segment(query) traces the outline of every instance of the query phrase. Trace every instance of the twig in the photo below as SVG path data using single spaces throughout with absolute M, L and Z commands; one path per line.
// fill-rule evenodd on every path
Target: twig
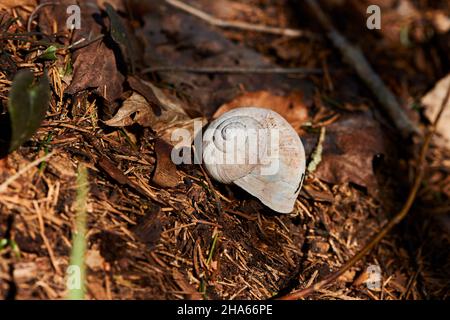
M 326 127 L 324 126 L 320 128 L 320 133 L 317 145 L 311 156 L 311 160 L 309 164 L 308 163 L 307 171 L 308 175 L 314 172 L 322 160 L 323 144 L 325 139 L 326 131 Z
M 329 38 L 333 44 L 341 53 L 347 61 L 355 70 L 358 75 L 372 91 L 379 101 L 384 110 L 398 129 L 404 138 L 411 136 L 411 134 L 420 132 L 416 125 L 410 120 L 399 104 L 396 98 L 389 88 L 384 83 L 377 73 L 373 69 L 360 49 L 352 45 L 333 25 L 329 19 L 318 5 L 316 0 L 305 0 L 315 15 L 318 21 L 327 32 Z
M 67 49 L 71 49 L 72 51 L 80 49 L 89 45 L 99 40 L 104 38 L 104 36 L 102 33 L 101 35 L 97 35 L 97 36 L 91 39 L 85 39 L 83 38 L 75 42 L 67 47 Z
M 220 73 L 224 74 L 241 73 L 266 74 L 272 74 L 276 73 L 281 74 L 321 74 L 324 72 L 320 69 L 304 68 L 292 68 L 270 67 L 196 67 L 174 66 L 157 66 L 144 69 L 141 72 L 142 74 L 154 72 L 180 72 L 203 73 Z
M 275 34 L 292 37 L 314 37 L 314 34 L 310 32 L 298 29 L 282 28 L 266 26 L 267 25 L 254 24 L 238 21 L 226 21 L 215 17 L 205 12 L 191 6 L 181 1 L 177 0 L 166 0 L 166 4 L 167 3 L 190 14 L 207 22 L 215 26 L 227 28 L 233 28 L 252 31 L 258 32 Z
M 22 175 L 32 168 L 41 163 L 47 160 L 55 154 L 54 150 L 53 152 L 50 153 L 30 163 L 16 173 L 10 177 L 0 185 L 0 193 L 5 191 L 10 184 L 16 180 Z
M 430 143 L 442 114 L 449 99 L 450 95 L 450 86 L 448 89 L 437 116 L 430 128 L 421 148 L 419 157 L 417 170 L 413 185 L 411 189 L 405 204 L 402 208 L 369 242 L 365 247 L 354 256 L 337 271 L 328 276 L 322 280 L 313 285 L 300 290 L 295 291 L 285 296 L 278 298 L 284 300 L 294 300 L 306 297 L 308 295 L 330 284 L 337 279 L 353 266 L 358 261 L 368 253 L 383 239 L 385 235 L 389 232 L 406 217 L 415 199 L 423 179 L 425 162 Z

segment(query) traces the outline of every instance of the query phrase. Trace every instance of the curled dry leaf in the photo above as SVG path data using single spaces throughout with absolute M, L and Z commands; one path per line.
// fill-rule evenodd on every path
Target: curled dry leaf
M 165 93 L 160 89 L 148 82 L 143 82 L 134 78 L 129 82 L 138 93 L 134 92 L 123 104 L 114 117 L 105 122 L 106 125 L 116 127 L 130 126 L 134 124 L 138 124 L 144 127 L 150 127 L 165 141 L 172 145 L 177 142 L 172 140 L 172 132 L 177 129 L 185 129 L 190 132 L 191 140 L 184 142 L 190 145 L 195 135 L 194 127 L 194 123 L 201 123 L 203 127 L 206 123 L 206 119 L 202 118 L 191 119 L 184 110 L 188 107 L 180 100 L 174 96 Z
M 446 94 L 450 86 L 450 74 L 438 81 L 434 88 L 425 95 L 422 99 L 422 104 L 426 107 L 425 112 L 426 117 L 432 122 L 436 117 L 442 104 Z M 446 148 L 450 150 L 450 100 L 444 110 L 440 120 L 437 127 L 437 131 L 439 135 L 444 139 L 443 144 Z
M 114 117 L 109 120 L 104 122 L 107 126 L 117 127 L 130 126 L 136 123 L 141 125 L 145 127 L 150 127 L 156 123 L 157 121 L 156 117 L 146 99 L 142 96 L 134 92 L 123 104 Z
M 299 132 L 301 125 L 308 120 L 308 111 L 306 106 L 303 101 L 303 95 L 297 91 L 286 96 L 275 95 L 267 91 L 257 91 L 246 93 L 237 97 L 230 102 L 223 105 L 216 111 L 213 117 L 217 118 L 226 112 L 233 109 L 241 107 L 258 107 L 272 110 L 283 116 L 294 128 L 298 132 Z
M 107 125 L 116 127 L 129 126 L 134 124 L 138 124 L 144 127 L 150 127 L 157 132 L 167 126 L 177 121 L 190 119 L 184 111 L 180 101 L 174 97 L 166 95 L 158 88 L 149 83 L 145 83 L 152 92 L 153 92 L 152 99 L 157 99 L 157 104 L 163 107 L 164 111 L 160 109 L 156 110 L 151 106 L 156 103 L 153 101 L 149 102 L 148 93 L 145 97 L 140 94 L 135 92 L 126 100 L 113 118 L 105 122 Z
M 196 128 L 195 123 L 201 123 L 201 127 L 205 124 L 206 120 L 201 118 L 196 119 L 192 119 L 184 112 L 184 105 L 180 100 L 173 96 L 166 94 L 160 89 L 147 82 L 139 81 L 133 78 L 132 82 L 134 87 L 147 96 L 145 97 L 135 92 L 124 103 L 113 118 L 105 122 L 105 124 L 116 127 L 129 126 L 134 124 L 138 124 L 144 127 L 150 127 L 161 137 L 155 140 L 155 151 L 157 158 L 156 167 L 153 176 L 153 182 L 162 187 L 175 187 L 180 181 L 181 176 L 171 158 L 172 149 L 174 144 L 180 150 L 191 145 L 196 133 Z M 190 132 L 190 138 L 186 141 L 172 141 L 172 133 L 177 129 L 184 129 Z M 141 89 L 144 84 L 151 92 L 151 94 Z M 153 109 L 151 105 L 159 107 Z
M 140 94 L 141 95 L 145 98 L 152 108 L 155 115 L 160 116 L 161 114 L 161 104 L 158 99 L 155 95 L 151 87 L 148 82 L 143 81 L 138 78 L 134 76 L 129 76 L 127 79 L 128 84 L 129 84 L 133 91 Z

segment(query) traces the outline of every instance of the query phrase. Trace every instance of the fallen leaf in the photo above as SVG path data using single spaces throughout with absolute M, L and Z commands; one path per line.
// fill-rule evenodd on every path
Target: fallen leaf
M 88 89 L 94 89 L 96 93 L 111 103 L 123 94 L 123 85 L 125 78 L 118 68 L 119 61 L 117 61 L 114 51 L 107 46 L 103 38 L 92 43 L 75 51 L 72 58 L 73 64 L 73 77 L 70 85 L 65 92 L 69 94 L 75 94 Z M 90 0 L 79 4 L 81 7 L 82 21 L 81 30 L 74 30 L 74 42 L 83 39 L 92 39 L 98 36 L 102 35 L 102 26 L 96 19 L 96 17 L 101 17 L 101 12 L 95 1 Z
M 246 93 L 237 97 L 230 102 L 223 105 L 217 110 L 213 116 L 213 118 L 217 118 L 226 112 L 239 107 L 258 107 L 272 110 L 282 115 L 298 132 L 302 124 L 308 120 L 308 111 L 306 106 L 303 101 L 303 97 L 301 93 L 292 93 L 287 96 L 283 96 L 275 95 L 267 91 L 258 91 L 256 92 L 252 92 Z
M 176 97 L 165 93 L 160 89 L 148 82 L 143 82 L 139 80 L 133 80 L 133 86 L 142 92 L 146 92 L 146 97 L 135 92 L 124 102 L 122 106 L 112 118 L 104 122 L 107 126 L 117 127 L 130 126 L 134 124 L 138 124 L 144 127 L 151 127 L 154 132 L 168 144 L 175 146 L 181 151 L 182 148 L 188 147 L 189 149 L 197 133 L 207 122 L 205 118 L 199 118 L 191 119 L 183 110 L 189 108 Z M 184 139 L 181 141 L 174 141 L 171 134 L 177 129 L 183 129 L 189 132 L 190 139 Z M 155 105 L 159 109 L 151 108 L 151 105 Z
M 151 87 L 145 82 L 136 77 L 132 76 L 127 77 L 127 81 L 131 88 L 138 93 L 144 97 L 152 108 L 154 113 L 156 116 L 160 116 L 162 111 L 161 110 L 161 106 L 159 101 L 155 95 Z
M 114 117 L 109 120 L 105 121 L 105 124 L 115 127 L 129 126 L 134 124 L 138 124 L 144 127 L 151 127 L 156 131 L 176 121 L 188 119 L 188 116 L 183 112 L 176 109 L 162 110 L 159 116 L 155 114 L 147 100 L 144 97 L 137 93 L 133 93 L 123 104 Z
M 172 146 L 163 140 L 161 139 L 156 139 L 155 144 L 155 151 L 157 159 L 156 166 L 153 176 L 152 181 L 161 187 L 165 187 L 172 188 L 176 186 L 180 183 L 181 179 L 181 175 L 179 174 L 175 164 L 174 163 L 171 158 Z
M 11 127 L 12 133 L 9 151 L 17 149 L 20 145 L 28 140 L 36 131 L 40 126 L 44 118 L 49 105 L 50 95 L 50 89 L 49 82 L 46 76 L 42 77 L 36 84 L 33 84 L 34 76 L 32 72 L 28 70 L 23 70 L 18 72 L 13 81 L 12 87 L 9 95 L 8 106 L 11 122 Z
M 148 102 L 144 97 L 137 93 L 133 93 L 123 104 L 114 117 L 104 122 L 107 126 L 118 127 L 130 126 L 136 123 L 141 125 L 145 127 L 150 127 L 157 123 L 157 118 L 153 112 Z
M 367 188 L 370 193 L 376 192 L 377 186 L 377 181 L 373 169 L 373 160 L 375 156 L 380 155 L 387 154 L 387 147 L 384 141 L 389 141 L 384 135 L 383 131 L 378 122 L 373 119 L 369 112 L 344 116 L 327 127 L 327 132 L 323 146 L 322 160 L 315 171 L 315 175 L 320 179 L 333 184 L 339 184 L 350 182 Z
M 422 104 L 426 107 L 425 112 L 426 117 L 428 118 L 430 122 L 434 121 L 440 109 L 446 94 L 450 87 L 450 73 L 447 76 L 437 82 L 434 88 L 425 95 L 421 100 Z M 440 120 L 437 127 L 437 132 L 443 139 L 442 143 L 446 148 L 450 150 L 450 99 L 444 109 L 444 110 Z

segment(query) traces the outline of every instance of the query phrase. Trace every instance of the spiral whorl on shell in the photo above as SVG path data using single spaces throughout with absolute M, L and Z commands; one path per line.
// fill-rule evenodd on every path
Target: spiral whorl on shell
M 227 112 L 211 123 L 203 136 L 203 161 L 208 172 L 215 180 L 227 184 L 234 183 L 254 196 L 270 208 L 279 212 L 288 213 L 292 211 L 303 181 L 305 170 L 305 155 L 303 146 L 298 135 L 289 123 L 280 115 L 272 110 L 253 107 L 239 108 Z

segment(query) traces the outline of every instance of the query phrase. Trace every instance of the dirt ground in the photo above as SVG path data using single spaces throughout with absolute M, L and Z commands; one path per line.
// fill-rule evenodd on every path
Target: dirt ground
M 43 5 L 30 1 L 0 4 L 0 113 L 5 114 L 13 78 L 19 69 L 29 68 L 38 76 L 46 73 L 50 81 L 51 99 L 44 122 L 30 140 L 0 160 L 0 185 L 31 162 L 55 151 L 48 160 L 21 173 L 0 195 L 0 297 L 7 299 L 63 299 L 67 297 L 66 279 L 75 228 L 78 168 L 82 164 L 88 169 L 89 191 L 87 202 L 86 299 L 270 299 L 305 287 L 336 271 L 368 242 L 403 206 L 414 178 L 420 139 L 404 141 L 373 95 L 330 41 L 304 1 L 275 0 L 215 1 L 198 0 L 185 2 L 220 19 L 302 30 L 300 37 L 218 27 L 163 1 L 111 1 L 114 9 L 92 0 L 81 3 L 82 29 L 71 31 L 66 29 L 66 7 L 76 1 L 63 0 L 60 5 Z M 252 102 L 277 107 L 299 133 L 310 162 L 317 147 L 322 128 L 326 128 L 321 163 L 307 177 L 292 214 L 278 214 L 236 186 L 211 181 L 201 166 L 185 164 L 176 167 L 166 162 L 171 147 L 163 139 L 169 128 L 180 125 L 180 118 L 157 111 L 160 91 L 182 108 L 181 125 L 197 117 L 208 121 L 220 107 Z M 306 299 L 448 299 L 450 291 L 450 153 L 436 136 L 426 159 L 426 174 L 410 214 L 366 256 L 330 285 L 310 295 Z M 409 118 L 423 130 L 430 122 L 420 101 L 450 70 L 450 31 L 440 32 L 436 22 L 450 15 L 450 5 L 445 1 L 416 0 L 400 1 L 368 1 L 382 6 L 382 30 L 366 29 L 366 1 L 319 1 L 322 8 L 345 37 L 360 48 L 377 73 L 404 106 Z M 121 126 L 107 124 L 136 92 L 143 96 L 154 118 L 132 113 Z M 248 68 L 249 72 L 190 72 L 145 70 L 160 66 L 208 67 L 215 68 L 231 67 Z M 321 73 L 252 73 L 250 69 L 268 67 L 315 69 Z M 374 267 L 381 268 L 381 285 L 375 288 L 367 287 L 368 272 Z M 52 44 L 59 43 L 55 59 L 44 59 L 41 53 Z M 68 47 L 79 40 L 95 39 L 84 45 Z M 159 88 L 152 91 L 147 82 Z

